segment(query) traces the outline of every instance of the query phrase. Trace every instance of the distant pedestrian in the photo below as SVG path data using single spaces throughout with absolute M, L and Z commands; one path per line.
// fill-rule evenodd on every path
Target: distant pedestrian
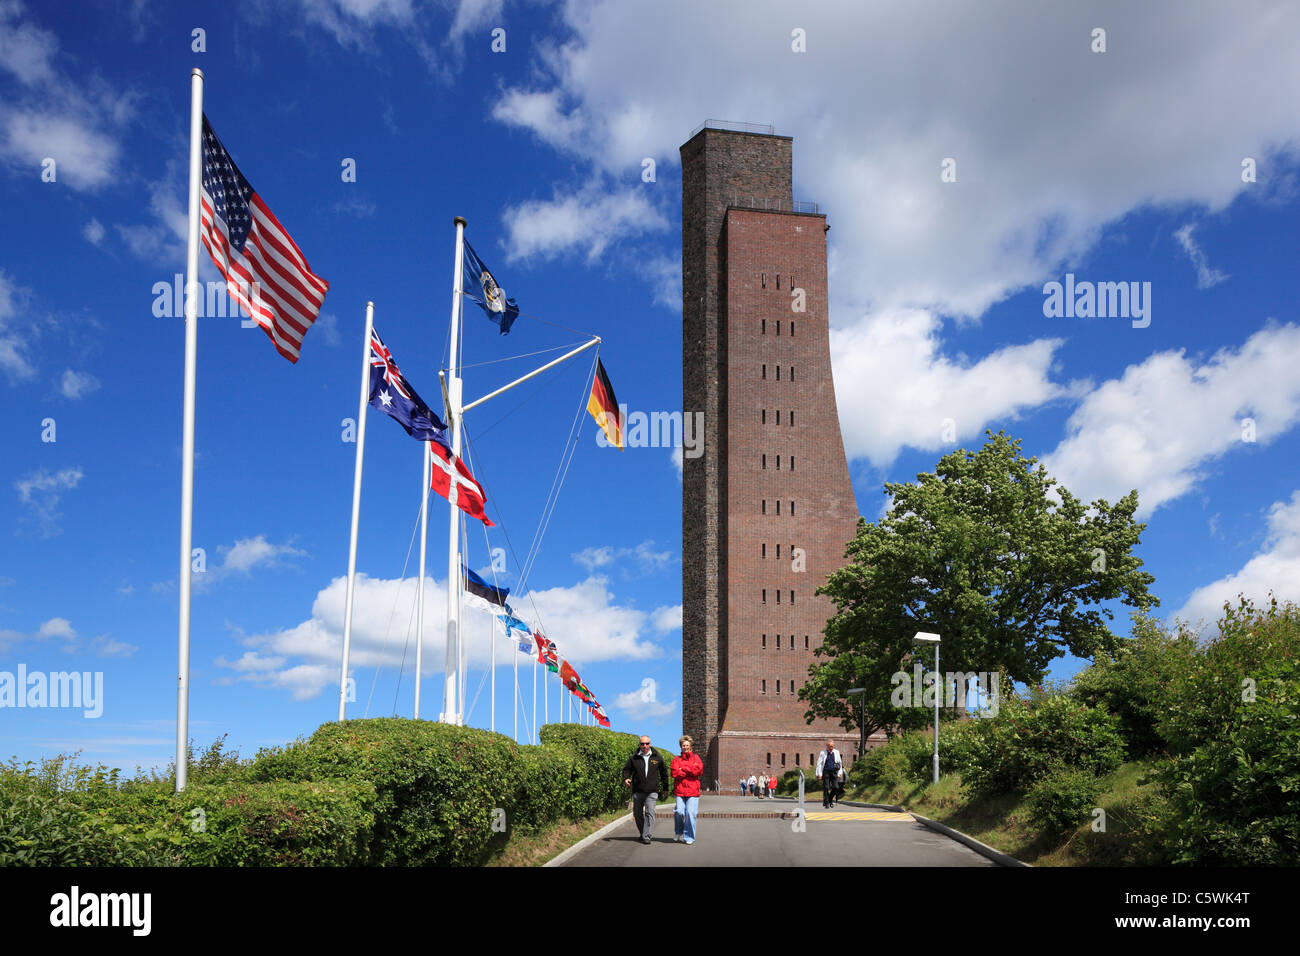
M 774 799 L 775 797 L 777 785 L 777 777 L 774 775 L 770 775 L 768 781 L 768 786 L 769 798 Z
M 821 779 L 823 796 L 823 807 L 828 809 L 833 807 L 839 794 L 839 783 L 843 770 L 843 760 L 839 751 L 835 748 L 833 740 L 827 739 L 825 750 L 819 752 L 816 769 L 817 776 Z
M 674 781 L 674 791 L 676 795 L 675 812 L 675 839 L 688 845 L 695 843 L 695 829 L 700 793 L 700 777 L 703 772 L 703 763 L 699 755 L 694 753 L 692 737 L 683 735 L 678 742 L 682 753 L 671 761 L 671 775 Z
M 758 796 L 761 799 L 766 796 L 768 779 L 766 772 L 760 774 L 758 782 L 759 786 Z
M 748 779 L 749 795 L 757 795 L 757 785 L 758 781 L 756 776 L 752 772 Z
M 747 789 L 748 779 L 743 776 L 740 780 L 740 792 L 742 797 L 747 795 Z
M 651 747 L 649 737 L 643 735 L 639 742 L 638 751 L 628 758 L 623 771 L 624 785 L 632 788 L 634 818 L 643 844 L 650 844 L 652 840 L 656 804 L 661 793 L 666 794 L 669 788 L 667 768 L 659 754 Z

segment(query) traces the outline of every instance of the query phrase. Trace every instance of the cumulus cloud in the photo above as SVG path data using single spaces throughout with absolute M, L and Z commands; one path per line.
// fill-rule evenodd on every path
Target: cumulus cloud
M 613 707 L 626 713 L 634 719 L 653 719 L 665 717 L 673 713 L 677 707 L 677 702 L 664 703 L 657 700 L 657 684 L 653 678 L 644 678 L 639 689 L 617 695 Z
M 53 160 L 55 181 L 79 190 L 94 190 L 112 181 L 122 152 L 111 128 L 120 125 L 131 114 L 131 98 L 108 88 L 95 77 L 80 76 L 75 80 L 58 68 L 59 45 L 56 36 L 33 23 L 22 3 L 13 0 L 0 4 L 0 69 L 15 75 L 23 87 L 0 103 L 0 162 L 33 177 L 43 174 L 47 160 Z
M 656 609 L 652 617 L 653 624 L 656 630 L 662 632 L 667 632 L 680 629 L 682 625 L 683 606 L 679 604 L 675 606 L 665 606 Z
M 21 644 L 29 642 L 38 643 L 56 640 L 58 649 L 65 653 L 74 654 L 86 648 L 96 657 L 127 657 L 139 650 L 137 646 L 116 640 L 106 635 L 100 635 L 86 644 L 68 619 L 61 617 L 54 617 L 43 622 L 35 632 L 27 633 L 10 630 L 0 630 L 0 653 L 7 653 Z
M 104 227 L 97 219 L 93 218 L 82 228 L 82 234 L 85 239 L 92 244 L 98 246 L 102 241 L 107 232 Z
M 1289 501 L 1276 501 L 1269 509 L 1265 542 L 1257 554 L 1238 571 L 1195 590 L 1175 616 L 1192 625 L 1202 624 L 1211 625 L 1222 617 L 1224 602 L 1235 605 L 1239 594 L 1253 600 L 1257 606 L 1266 603 L 1271 592 L 1281 599 L 1298 599 L 1296 589 L 1300 576 L 1300 491 L 1295 491 Z
M 234 679 L 286 690 L 296 700 L 310 699 L 329 686 L 338 687 L 347 578 L 338 577 L 316 595 L 309 619 L 287 629 L 237 637 L 247 651 L 232 660 L 222 655 L 215 663 L 231 672 Z M 511 597 L 517 615 L 532 623 L 534 617 L 575 666 L 611 660 L 648 659 L 662 652 L 642 635 L 651 615 L 616 603 L 604 579 L 593 577 L 572 586 L 551 588 Z M 349 663 L 358 670 L 380 667 L 391 669 L 402 666 L 404 646 L 413 639 L 413 609 L 418 587 L 417 579 L 380 579 L 357 575 Z M 446 583 L 426 578 L 423 656 L 425 678 L 442 671 L 445 652 Z M 460 623 L 469 667 L 479 669 L 489 665 L 494 629 L 494 616 L 467 607 Z M 512 660 L 498 651 L 499 666 L 508 666 Z M 405 667 L 410 668 L 413 660 L 408 652 Z
M 1139 492 L 1139 516 L 1149 516 L 1157 507 L 1190 491 L 1203 476 L 1205 468 L 1214 458 L 1258 444 L 1267 445 L 1300 422 L 1300 379 L 1294 374 L 1300 360 L 1300 326 L 1272 324 L 1251 336 L 1239 349 L 1224 347 L 1203 363 L 1192 360 L 1181 349 L 1156 353 L 1090 393 L 1068 419 L 1065 438 L 1042 462 L 1071 492 L 1087 500 L 1102 497 L 1113 501 L 1135 487 Z
M 47 469 L 39 469 L 16 481 L 14 486 L 18 493 L 20 504 L 26 508 L 26 518 L 36 525 L 42 537 L 49 538 L 62 533 L 57 523 L 61 515 L 57 508 L 65 491 L 76 487 L 85 474 L 78 466 L 53 472 Z
M 1227 274 L 1221 271 L 1210 267 L 1206 255 L 1192 235 L 1196 224 L 1188 223 L 1175 232 L 1175 237 L 1195 267 L 1197 278 L 1197 288 L 1202 289 L 1209 288 L 1229 278 Z
M 96 390 L 101 386 L 99 380 L 89 373 L 82 373 L 67 369 L 62 376 L 60 388 L 61 394 L 65 397 L 74 400 Z
M 836 238 L 831 283 L 846 309 L 931 308 L 944 314 L 976 316 L 1018 288 L 1041 282 L 1091 245 L 1102 226 L 1150 203 L 1195 203 L 1211 212 L 1224 208 L 1246 185 L 1224 172 L 1246 155 L 1273 155 L 1294 141 L 1293 104 L 1300 93 L 1300 66 L 1288 43 L 1300 29 L 1300 9 L 1274 4 L 1252 5 L 1249 15 L 1203 3 L 1144 5 L 1108 3 L 1084 16 L 1054 6 L 1015 1 L 945 9 L 942 16 L 919 15 L 916 6 L 826 2 L 799 11 L 809 52 L 792 54 L 784 0 L 720 0 L 703 10 L 691 0 L 664 0 L 653 17 L 620 0 L 570 0 L 561 8 L 567 39 L 537 46 L 532 77 L 503 87 L 493 106 L 494 117 L 588 163 L 591 171 L 625 182 L 647 156 L 663 167 L 677 163 L 678 147 L 706 116 L 765 121 L 797 141 L 795 193 L 830 205 Z M 1095 19 L 1141 54 L 1108 53 L 1103 71 L 1088 46 Z M 957 182 L 940 182 L 940 162 L 955 159 Z M 864 58 L 862 37 L 907 39 L 880 43 Z
M 536 257 L 544 259 L 576 251 L 584 254 L 589 263 L 598 260 L 608 247 L 626 237 L 641 237 L 647 233 L 668 231 L 668 219 L 641 191 L 630 189 L 608 193 L 589 187 L 575 194 L 556 193 L 551 200 L 530 200 L 507 209 L 504 216 L 507 233 L 507 258 L 511 261 Z
M 218 545 L 217 553 L 221 560 L 206 567 L 204 571 L 194 574 L 193 583 L 195 590 L 203 590 L 233 576 L 240 575 L 247 577 L 254 568 L 284 566 L 286 558 L 307 556 L 307 552 L 296 548 L 289 544 L 273 544 L 260 534 L 253 538 L 237 539 L 233 545 Z
M 1054 400 L 1082 394 L 1085 383 L 1061 384 L 1051 381 L 1050 370 L 1062 339 L 1042 339 L 1028 344 L 1005 346 L 977 361 L 948 357 L 941 353 L 941 322 L 931 311 L 902 310 L 873 315 L 847 328 L 831 330 L 831 354 L 837 358 L 833 368 L 837 405 L 855 412 L 840 419 L 846 451 L 850 458 L 864 457 L 880 468 L 889 466 L 904 446 L 933 451 L 981 435 L 986 424 Z

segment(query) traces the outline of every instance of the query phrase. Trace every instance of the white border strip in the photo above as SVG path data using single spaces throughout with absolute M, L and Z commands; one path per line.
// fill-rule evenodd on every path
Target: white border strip
M 629 812 L 596 831 L 543 864 L 543 868 L 562 865 L 579 852 L 625 822 L 633 819 L 633 815 Z

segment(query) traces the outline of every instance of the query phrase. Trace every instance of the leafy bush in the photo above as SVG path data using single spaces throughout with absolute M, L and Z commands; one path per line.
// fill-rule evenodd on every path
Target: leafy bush
M 1170 703 L 1158 729 L 1168 739 L 1172 757 L 1160 777 L 1177 821 L 1172 843 L 1174 862 L 1222 865 L 1294 864 L 1300 857 L 1300 816 L 1296 810 L 1300 779 L 1300 609 L 1289 603 L 1280 609 L 1275 599 L 1263 610 L 1243 599 L 1237 609 L 1226 607 L 1217 637 L 1197 652 L 1193 666 L 1170 687 Z
M 1135 613 L 1131 636 L 1110 656 L 1102 656 L 1074 678 L 1070 693 L 1085 704 L 1116 714 L 1130 760 L 1165 752 L 1169 743 L 1156 727 L 1167 712 L 1169 687 L 1183 679 L 1192 665 L 1196 646 L 1194 637 L 1181 627 L 1172 631 L 1147 614 Z
M 1023 793 L 1049 772 L 1055 762 L 1103 775 L 1117 769 L 1123 761 L 1125 748 L 1117 717 L 1086 705 L 1068 696 L 1054 694 L 1026 702 L 1013 698 L 1002 700 L 998 717 L 987 721 L 987 726 L 970 736 L 963 782 L 974 796 L 1013 792 Z
M 1029 819 L 1034 826 L 1051 834 L 1059 834 L 1073 829 L 1091 815 L 1102 789 L 1100 780 L 1089 770 L 1057 764 L 1037 780 L 1029 790 L 1025 803 Z

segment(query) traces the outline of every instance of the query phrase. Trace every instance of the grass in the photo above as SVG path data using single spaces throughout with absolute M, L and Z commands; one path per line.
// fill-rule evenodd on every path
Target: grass
M 512 834 L 507 843 L 483 865 L 492 867 L 526 867 L 541 866 L 585 837 L 627 814 L 629 810 L 623 809 L 577 821 L 561 821 L 537 832 Z
M 1155 830 L 1158 796 L 1154 784 L 1146 780 L 1152 766 L 1148 761 L 1125 762 L 1118 770 L 1102 779 L 1104 789 L 1097 804 L 1105 813 L 1105 832 L 1093 832 L 1091 820 L 1063 835 L 1043 833 L 1030 823 L 1023 795 L 1007 794 L 974 800 L 963 791 L 959 775 L 944 776 L 937 785 L 910 783 L 898 786 L 874 785 L 847 793 L 845 798 L 867 802 L 898 805 L 945 824 L 1022 861 L 1039 866 L 1155 865 L 1161 863 L 1159 840 Z

